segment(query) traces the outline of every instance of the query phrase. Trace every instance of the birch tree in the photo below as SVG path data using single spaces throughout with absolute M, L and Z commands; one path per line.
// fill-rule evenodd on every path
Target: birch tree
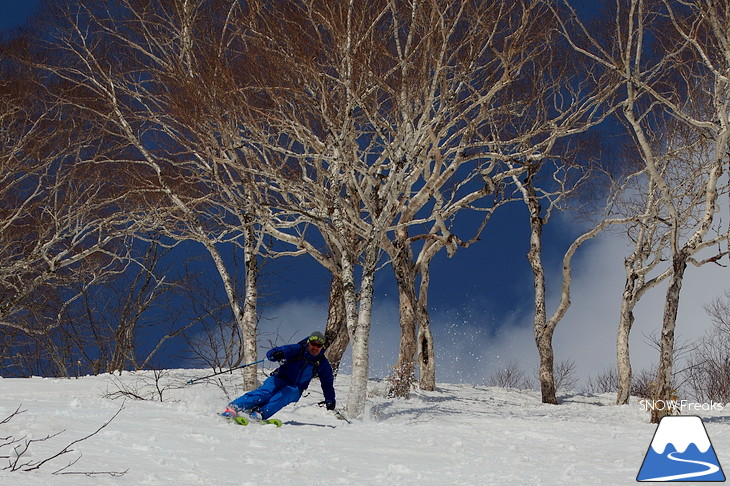
M 628 400 L 632 380 L 629 347 L 630 332 L 634 321 L 633 310 L 643 294 L 661 281 L 661 277 L 649 278 L 649 274 L 661 263 L 663 256 L 661 245 L 655 246 L 662 236 L 656 237 L 659 229 L 659 222 L 656 218 L 659 205 L 652 190 L 642 183 L 645 179 L 641 163 L 636 170 L 633 166 L 629 156 L 611 170 L 616 173 L 624 172 L 623 180 L 626 185 L 613 191 L 615 197 L 613 210 L 627 218 L 627 234 L 635 244 L 635 250 L 624 261 L 626 277 L 625 286 L 622 296 L 618 329 L 616 341 L 618 384 L 617 404 Z M 616 74 L 615 83 L 617 90 L 623 81 L 615 63 L 601 61 L 602 57 L 611 58 L 613 51 L 607 47 L 614 44 L 625 45 L 622 16 L 606 8 L 605 3 L 598 7 L 604 9 L 604 13 L 589 25 L 585 25 L 571 6 L 571 2 L 564 1 L 569 15 L 559 16 L 561 31 L 573 49 L 586 55 L 587 61 Z M 634 202 L 633 191 L 639 195 L 640 202 Z M 616 2 L 617 13 L 622 10 L 621 2 Z M 616 97 L 616 108 L 621 104 L 621 97 Z M 590 55 L 594 50 L 601 53 L 597 56 Z
M 518 74 L 540 48 L 541 40 L 532 35 L 532 22 L 540 16 L 538 2 L 483 2 L 477 8 L 470 2 L 456 0 L 408 3 L 389 2 L 387 35 L 379 39 L 389 67 L 385 75 L 374 81 L 380 84 L 386 103 L 364 108 L 377 125 L 384 151 L 393 160 L 413 160 L 417 171 L 408 183 L 413 195 L 397 216 L 396 225 L 383 246 L 390 256 L 398 287 L 401 333 L 400 352 L 391 381 L 391 396 L 407 396 L 415 377 L 415 356 L 420 366 L 420 387 L 426 390 L 435 390 L 435 358 L 427 303 L 430 261 L 444 247 L 451 258 L 458 248 L 475 242 L 496 206 L 504 202 L 499 188 L 508 177 L 505 167 L 492 157 L 492 140 L 484 141 L 486 127 L 505 110 L 503 94 L 519 82 Z M 459 213 L 474 210 L 483 212 L 484 218 L 469 234 L 454 234 L 454 222 Z M 418 218 L 434 221 L 427 232 L 414 232 L 408 227 Z
M 583 243 L 594 237 L 607 227 L 621 222 L 608 216 L 608 210 L 602 210 L 603 216 L 597 223 L 575 239 L 564 253 L 558 303 L 554 312 L 548 316 L 547 301 L 547 282 L 543 259 L 543 229 L 553 213 L 567 207 L 567 201 L 586 181 L 599 175 L 589 161 L 591 157 L 585 157 L 574 147 L 580 145 L 579 136 L 602 122 L 612 112 L 615 89 L 611 72 L 601 67 L 567 61 L 567 46 L 557 32 L 564 12 L 542 2 L 536 2 L 519 17 L 525 37 L 538 39 L 531 56 L 521 56 L 525 61 L 518 71 L 519 81 L 501 96 L 501 115 L 488 121 L 489 135 L 495 159 L 501 161 L 510 171 L 511 188 L 527 207 L 530 231 L 528 259 L 533 275 L 535 292 L 533 326 L 534 336 L 540 360 L 539 371 L 542 399 L 544 403 L 557 403 L 554 373 L 554 354 L 552 341 L 555 330 L 570 306 L 570 287 L 572 279 L 572 258 Z
M 169 208 L 169 217 L 159 219 L 155 229 L 177 240 L 191 240 L 200 243 L 210 256 L 220 278 L 235 325 L 240 329 L 240 353 L 230 366 L 257 360 L 256 348 L 258 252 L 262 239 L 256 231 L 255 193 L 246 186 L 250 181 L 231 169 L 239 163 L 231 144 L 240 145 L 240 122 L 235 111 L 235 88 L 230 90 L 224 82 L 237 79 L 243 66 L 239 61 L 241 45 L 236 43 L 233 22 L 241 7 L 237 2 L 176 0 L 162 4 L 133 0 L 121 0 L 105 7 L 82 1 L 71 7 L 58 5 L 67 24 L 59 30 L 53 46 L 63 62 L 47 66 L 54 75 L 73 83 L 84 93 L 88 101 L 79 107 L 96 120 L 106 137 L 118 145 L 119 153 L 96 161 L 102 166 L 114 161 L 146 174 L 143 186 L 154 197 L 148 210 L 154 214 L 161 206 Z M 244 290 L 238 289 L 223 252 L 226 245 L 242 249 L 246 265 Z M 257 383 L 255 366 L 244 369 L 244 386 L 251 389 Z
M 525 93 L 524 87 L 550 57 L 543 21 L 550 12 L 541 2 L 521 2 L 513 9 L 494 7 L 468 18 L 464 2 L 435 2 L 418 6 L 389 2 L 362 7 L 351 1 L 346 9 L 307 3 L 279 16 L 292 20 L 282 32 L 270 20 L 250 29 L 266 40 L 260 51 L 276 46 L 274 55 L 265 55 L 269 72 L 281 73 L 281 62 L 298 70 L 270 83 L 261 117 L 267 124 L 276 123 L 270 148 L 289 158 L 282 166 L 298 166 L 295 186 L 279 177 L 277 193 L 294 195 L 297 218 L 304 214 L 332 243 L 344 276 L 353 263 L 352 252 L 338 237 L 346 228 L 358 237 L 364 266 L 371 269 L 377 259 L 367 253 L 371 241 L 389 249 L 397 271 L 401 296 L 404 339 L 398 368 L 406 383 L 412 373 L 414 325 L 411 317 L 420 311 L 422 362 L 433 365 L 432 347 L 428 338 L 426 295 L 428 284 L 427 264 L 438 249 L 445 246 L 451 253 L 465 242 L 451 232 L 447 223 L 459 211 L 495 191 L 501 181 L 527 172 L 529 163 L 506 165 L 514 160 L 541 160 L 559 138 L 583 130 L 602 115 L 595 108 L 604 93 L 587 97 L 579 86 L 572 94 L 585 101 L 571 104 L 546 87 Z M 538 96 L 553 93 L 561 108 L 547 119 L 520 118 L 519 112 L 532 114 L 531 102 L 547 108 L 548 104 Z M 423 247 L 418 266 L 413 265 L 412 241 L 421 238 L 433 241 Z M 430 222 L 434 229 L 423 236 L 409 234 L 408 226 Z M 473 190 L 450 193 L 442 190 L 447 182 L 464 189 L 476 180 L 481 182 Z M 491 32 L 489 42 L 478 42 L 470 29 Z M 391 224 L 395 243 L 377 241 Z M 432 368 L 421 370 L 425 385 L 432 388 Z M 415 277 L 421 272 L 420 305 L 416 305 Z M 315 181 L 313 174 L 321 178 L 304 195 L 302 183 Z M 468 167 L 465 179 L 450 179 L 462 167 Z M 314 18 L 321 27 L 316 32 L 307 25 Z M 347 206 L 347 226 L 339 219 Z M 306 55 L 298 51 L 305 45 L 309 46 Z M 332 208 L 331 199 L 341 205 Z M 356 319 L 353 310 L 348 323 Z M 271 111 L 278 113 L 272 122 Z
M 658 216 L 660 213 L 655 189 L 649 180 L 649 188 L 644 192 L 643 206 L 644 210 L 640 211 L 635 207 L 629 209 L 630 214 L 640 215 L 633 223 L 627 225 L 626 235 L 634 244 L 632 253 L 624 259 L 625 283 L 621 301 L 616 345 L 617 361 L 617 405 L 628 404 L 632 383 L 632 370 L 630 356 L 630 335 L 634 320 L 634 309 L 645 293 L 659 284 L 669 275 L 669 268 L 658 274 L 652 274 L 657 268 L 661 268 L 665 253 L 668 235 L 661 220 Z
M 730 22 L 730 8 L 721 2 L 705 1 L 692 4 L 662 0 L 670 29 L 660 29 L 659 36 L 670 60 L 675 61 L 684 58 L 690 62 L 678 62 L 672 66 L 674 73 L 670 82 L 676 90 L 667 90 L 664 83 L 656 85 L 645 79 L 639 81 L 641 89 L 694 132 L 691 148 L 684 153 L 684 168 L 680 171 L 693 182 L 689 193 L 673 198 L 666 179 L 656 172 L 651 153 L 642 146 L 649 171 L 659 188 L 670 213 L 672 266 L 662 324 L 660 355 L 655 398 L 666 399 L 671 395 L 675 330 L 683 277 L 687 266 L 702 249 L 727 242 L 730 232 L 728 227 L 713 227 L 721 194 L 727 194 L 727 182 L 720 179 L 728 162 L 730 135 L 730 33 L 726 27 Z M 695 215 L 687 233 L 683 234 L 681 206 L 688 199 L 689 206 Z M 652 410 L 652 423 L 658 423 L 667 410 Z M 629 114 L 635 134 L 641 130 L 639 121 Z M 716 261 L 728 252 L 720 249 L 708 261 Z
M 668 228 L 668 244 L 671 263 L 662 322 L 659 366 L 655 398 L 668 399 L 670 395 L 677 313 L 684 274 L 688 264 L 716 261 L 726 253 L 721 248 L 708 258 L 698 261 L 693 257 L 704 249 L 716 246 L 727 239 L 727 228 L 717 227 L 715 219 L 720 194 L 725 193 L 722 180 L 728 145 L 728 55 L 727 8 L 719 2 L 700 2 L 690 3 L 665 0 L 653 3 L 636 0 L 615 2 L 615 29 L 610 47 L 591 35 L 585 43 L 572 43 L 577 51 L 620 75 L 625 97 L 621 104 L 622 114 L 629 128 L 649 177 L 665 214 L 661 215 Z M 663 412 L 654 410 L 651 421 L 658 422 Z
M 387 231 L 429 221 L 430 214 L 396 223 L 397 214 L 415 198 L 416 184 L 424 169 L 421 161 L 395 148 L 400 142 L 414 144 L 417 140 L 402 139 L 405 132 L 391 132 L 389 106 L 406 92 L 399 83 L 404 83 L 392 36 L 383 41 L 383 32 L 394 32 L 399 18 L 395 12 L 405 5 L 385 1 L 365 3 L 353 1 L 336 5 L 318 3 L 290 3 L 274 16 L 268 9 L 256 9 L 255 26 L 248 28 L 258 42 L 259 57 L 266 60 L 266 72 L 257 72 L 258 78 L 267 82 L 250 104 L 256 129 L 267 154 L 262 160 L 282 160 L 277 171 L 273 162 L 262 162 L 261 171 L 268 171 L 269 183 L 281 199 L 270 204 L 279 229 L 284 227 L 283 220 L 290 218 L 290 236 L 309 227 L 310 236 L 293 238 L 282 235 L 277 237 L 292 244 L 296 251 L 305 251 L 342 277 L 346 319 L 353 352 L 353 383 L 348 400 L 348 412 L 358 417 L 363 411 L 367 377 L 367 347 L 373 296 L 373 280 Z M 327 252 L 312 251 L 312 242 L 319 240 L 327 244 Z M 429 199 L 431 192 L 425 190 L 420 198 Z M 277 20 L 283 18 L 289 21 L 282 24 Z
M 106 181 L 83 166 L 89 153 L 90 141 L 83 118 L 76 118 L 77 112 L 67 111 L 49 94 L 70 89 L 60 81 L 43 79 L 42 73 L 32 67 L 41 54 L 29 45 L 28 39 L 20 38 L 5 46 L 0 104 L 0 254 L 0 324 L 31 336 L 46 336 L 59 325 L 64 310 L 80 297 L 85 289 L 117 271 L 126 257 L 125 241 L 145 217 L 133 211 L 123 213 L 117 212 L 125 197 Z M 69 374 L 62 360 L 52 356 L 56 366 L 56 373 Z

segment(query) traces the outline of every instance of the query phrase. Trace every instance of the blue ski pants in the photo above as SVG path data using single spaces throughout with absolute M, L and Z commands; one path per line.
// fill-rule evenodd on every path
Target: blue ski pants
M 298 401 L 302 394 L 302 390 L 298 387 L 289 385 L 282 380 L 274 376 L 269 376 L 261 386 L 230 402 L 231 405 L 240 410 L 250 410 L 255 408 L 260 412 L 264 419 L 268 419 L 278 411 L 290 403 Z

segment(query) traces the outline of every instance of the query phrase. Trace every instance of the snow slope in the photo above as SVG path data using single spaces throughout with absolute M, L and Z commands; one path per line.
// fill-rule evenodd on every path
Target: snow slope
M 498 485 L 633 484 L 655 430 L 637 402 L 621 407 L 613 406 L 614 395 L 563 395 L 561 406 L 541 405 L 539 393 L 469 385 L 441 384 L 435 393 L 416 392 L 410 400 L 384 399 L 385 383 L 372 381 L 366 418 L 348 424 L 315 404 L 322 399 L 317 382 L 298 404 L 288 406 L 276 415 L 285 422 L 283 427 L 252 425 L 245 427 L 233 425 L 216 416 L 229 400 L 223 388 L 211 383 L 186 385 L 187 380 L 206 373 L 198 370 L 172 370 L 156 381 L 152 372 L 125 373 L 122 377 L 106 375 L 76 379 L 0 379 L 0 422 L 20 407 L 24 411 L 0 426 L 0 436 L 21 439 L 19 445 L 36 438 L 17 464 L 43 460 L 69 447 L 73 451 L 57 457 L 33 472 L 0 471 L 0 485 L 218 485 L 362 485 L 385 484 L 414 485 Z M 730 405 L 723 410 L 700 412 L 720 462 L 730 463 Z M 224 375 L 224 386 L 232 396 L 237 396 L 238 375 Z M 341 402 L 345 401 L 349 378 L 340 374 L 335 385 Z M 0 467 L 5 468 L 14 457 L 8 445 L 0 448 Z M 111 398 L 121 391 L 138 394 L 149 400 Z M 71 445 L 75 441 L 93 433 L 119 412 L 107 426 L 87 439 Z M 161 403 L 155 385 L 163 390 Z

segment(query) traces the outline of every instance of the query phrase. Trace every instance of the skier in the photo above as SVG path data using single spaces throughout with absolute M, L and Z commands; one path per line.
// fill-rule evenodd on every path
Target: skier
M 290 403 L 297 402 L 314 377 L 319 376 L 327 410 L 334 410 L 336 405 L 332 368 L 324 353 L 324 335 L 316 330 L 308 337 L 296 344 L 282 346 L 273 348 L 267 352 L 266 357 L 271 361 L 284 363 L 272 373 L 258 389 L 251 391 L 232 401 L 221 415 L 230 418 L 246 415 L 257 420 L 265 420 Z

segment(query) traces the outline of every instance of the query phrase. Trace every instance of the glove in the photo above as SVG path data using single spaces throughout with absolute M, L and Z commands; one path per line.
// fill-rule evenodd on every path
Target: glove
M 267 358 L 271 361 L 279 361 L 283 360 L 285 356 L 283 351 L 279 350 L 273 351 L 275 350 L 270 350 L 267 354 Z
M 333 401 L 326 401 L 325 404 L 327 410 L 334 410 L 336 405 L 336 401 L 332 400 Z

